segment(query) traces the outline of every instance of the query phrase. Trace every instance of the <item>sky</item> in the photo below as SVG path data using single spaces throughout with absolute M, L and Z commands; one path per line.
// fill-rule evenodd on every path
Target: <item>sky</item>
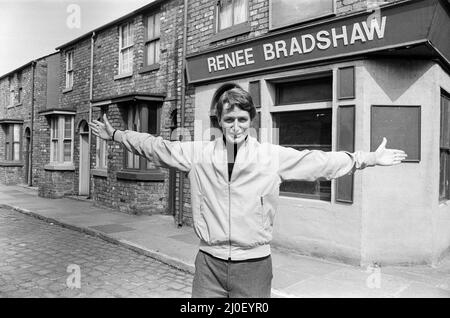
M 55 48 L 71 40 L 132 11 L 154 1 L 155 0 L 0 0 L 0 76 L 21 66 L 35 59 L 55 52 Z

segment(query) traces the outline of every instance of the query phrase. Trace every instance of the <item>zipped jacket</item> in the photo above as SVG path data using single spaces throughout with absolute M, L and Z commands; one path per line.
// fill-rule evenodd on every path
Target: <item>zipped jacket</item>
M 277 210 L 280 183 L 285 180 L 295 180 L 314 181 L 318 179 L 330 180 L 351 173 L 355 170 L 376 164 L 375 152 L 327 152 L 316 150 L 298 150 L 268 143 L 260 143 L 250 135 L 239 148 L 230 180 L 228 176 L 227 155 L 226 145 L 221 137 L 209 142 L 196 141 L 192 142 L 169 141 L 144 133 L 125 131 L 122 138 L 123 145 L 129 150 L 150 160 L 158 166 L 177 169 L 186 173 L 190 181 L 194 230 L 200 240 L 200 249 L 216 257 L 226 260 L 244 260 L 269 256 L 274 218 Z

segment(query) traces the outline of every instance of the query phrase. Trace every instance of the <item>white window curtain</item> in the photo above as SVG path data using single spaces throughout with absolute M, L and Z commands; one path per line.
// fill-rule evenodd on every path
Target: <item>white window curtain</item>
M 234 0 L 234 11 L 234 25 L 245 22 L 247 19 L 247 0 Z
M 233 20 L 232 14 L 233 8 L 233 1 L 231 0 L 221 0 L 219 6 L 219 29 L 221 30 L 232 26 Z
M 73 159 L 73 128 L 74 122 L 72 116 L 56 116 L 51 119 L 51 162 L 58 163 L 72 163 Z
M 51 151 L 52 155 L 51 158 L 53 162 L 58 162 L 59 160 L 59 119 L 58 117 L 54 117 L 51 121 Z
M 101 138 L 97 137 L 96 140 L 96 168 L 99 169 L 106 169 L 107 167 L 106 157 L 107 155 L 107 142 Z
M 139 113 L 139 108 L 137 107 L 131 107 L 128 113 L 128 129 L 131 130 L 139 132 L 141 131 L 141 123 Z M 138 155 L 134 155 L 133 153 L 128 151 L 127 154 L 127 168 L 134 169 L 139 169 L 139 164 L 140 158 Z
M 120 74 L 127 73 L 132 73 L 132 69 L 133 49 L 132 51 L 133 44 L 134 32 L 133 27 L 131 23 L 128 23 L 120 27 L 120 41 L 119 66 L 119 70 Z
M 21 129 L 20 125 L 16 124 L 15 124 L 13 128 L 13 161 L 19 161 L 20 159 L 20 137 Z
M 219 25 L 218 24 L 219 31 L 241 23 L 247 21 L 248 17 L 248 0 L 220 0 L 218 3 L 218 9 Z
M 66 53 L 66 88 L 72 88 L 73 86 L 73 53 L 72 51 Z
M 146 49 L 147 65 L 150 65 L 154 64 L 159 63 L 160 58 L 160 13 L 156 13 L 147 17 L 147 30 Z

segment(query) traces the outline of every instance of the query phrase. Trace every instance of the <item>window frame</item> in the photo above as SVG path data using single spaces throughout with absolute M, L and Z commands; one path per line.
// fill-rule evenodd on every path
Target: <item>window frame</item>
M 5 155 L 3 159 L 4 161 L 17 163 L 18 162 L 22 162 L 23 155 L 22 152 L 22 143 L 23 139 L 22 134 L 22 124 L 15 123 L 11 124 L 13 123 L 4 125 L 5 141 L 4 143 L 5 147 Z M 19 149 L 18 158 L 15 158 L 15 144 L 17 144 Z M 16 133 L 15 126 L 18 129 L 17 134 L 17 142 L 16 139 Z
M 402 109 L 415 110 L 417 113 L 417 125 L 415 128 L 417 132 L 417 137 L 416 141 L 417 145 L 417 157 L 414 157 L 415 154 L 409 153 L 407 158 L 401 161 L 404 163 L 420 163 L 422 156 L 421 151 L 422 153 L 422 106 L 413 104 L 409 105 L 400 105 L 378 104 L 372 104 L 370 111 L 370 151 L 375 151 L 379 145 L 381 141 L 383 136 L 390 140 L 392 148 L 401 149 L 408 152 L 407 147 L 398 146 L 392 145 L 394 143 L 395 145 L 395 138 L 389 137 L 389 129 L 384 129 L 382 133 L 378 134 L 378 139 L 375 138 L 376 136 L 375 132 L 379 129 L 377 125 L 378 124 L 376 116 L 376 110 L 381 108 L 390 109 Z M 412 132 L 410 131 L 407 133 L 412 136 Z M 400 126 L 396 125 L 399 127 L 406 126 L 404 125 Z M 415 126 L 411 125 L 410 128 Z M 405 119 L 405 116 L 401 117 Z M 389 120 L 392 122 L 392 119 Z
M 440 116 L 440 130 L 439 153 L 439 187 L 438 191 L 439 195 L 439 202 L 444 203 L 450 199 L 450 173 L 449 169 L 450 161 L 450 100 L 450 94 L 441 89 Z M 442 157 L 444 154 L 444 166 L 448 169 L 444 169 L 444 180 L 442 180 Z M 444 116 L 444 105 L 443 101 L 445 98 L 447 101 L 447 105 L 446 116 Z M 443 144 L 445 143 L 443 135 L 447 135 L 447 145 Z M 440 188 L 443 181 L 444 183 L 444 189 Z M 444 191 L 444 195 L 440 194 Z
M 326 102 L 333 102 L 333 74 L 330 72 L 323 72 L 321 73 L 313 74 L 306 76 L 284 80 L 279 81 L 275 82 L 275 102 L 276 106 L 284 106 L 293 105 L 300 104 L 298 105 L 312 104 Z M 293 84 L 297 82 L 310 82 L 314 81 L 318 82 L 326 79 L 330 82 L 331 95 L 327 98 L 311 99 L 307 99 L 301 102 L 281 102 L 282 97 L 281 90 L 282 90 L 281 86 L 286 85 Z
M 231 26 L 224 28 L 220 29 L 220 10 L 221 0 L 216 1 L 216 12 L 215 16 L 216 20 L 216 33 L 225 32 L 232 29 L 237 28 L 240 26 L 247 24 L 249 21 L 249 0 L 243 0 L 247 3 L 245 3 L 246 13 L 245 21 L 235 24 L 234 21 L 234 4 L 235 0 L 230 0 L 228 1 L 232 1 L 232 9 L 231 14 L 232 18 L 232 22 Z
M 313 21 L 322 19 L 327 17 L 336 16 L 337 14 L 337 0 L 328 0 L 332 2 L 332 8 L 333 6 L 332 12 L 325 13 L 312 17 L 306 18 L 293 22 L 286 23 L 282 25 L 277 26 L 273 27 L 273 0 L 269 0 L 269 31 L 273 31 L 278 30 L 296 25 L 303 24 Z
M 325 151 L 333 151 L 333 123 L 334 119 L 333 114 L 332 102 L 318 102 L 316 103 L 298 104 L 293 107 L 287 107 L 283 109 L 284 106 L 273 106 L 270 110 L 270 115 L 272 119 L 273 127 L 273 131 L 272 135 L 274 144 L 279 145 L 279 132 L 277 128 L 279 127 L 279 121 L 276 116 L 281 113 L 288 112 L 318 111 L 324 110 L 326 111 L 330 111 L 331 119 L 331 137 L 330 150 Z M 313 183 L 326 182 L 330 183 L 330 197 L 324 197 L 319 194 L 311 194 L 291 192 L 280 191 L 280 196 L 297 198 L 306 199 L 311 199 L 317 201 L 332 203 L 331 202 L 333 195 L 333 186 L 331 181 L 322 181 L 316 180 L 318 181 L 312 181 Z
M 55 115 L 50 118 L 50 164 L 57 165 L 73 165 L 74 149 L 74 116 L 65 114 L 66 115 Z M 64 154 L 64 142 L 69 140 L 71 144 L 71 156 L 70 161 L 65 161 Z M 66 117 L 70 118 L 71 124 L 71 129 L 70 138 L 65 136 L 65 121 Z M 57 130 L 54 129 L 54 123 L 57 123 Z M 57 143 L 57 149 L 55 149 L 54 142 L 55 140 Z M 57 131 L 58 134 L 55 138 L 54 131 Z M 54 161 L 55 154 L 58 156 Z
M 9 82 L 9 88 L 8 107 L 13 107 L 15 104 L 15 91 L 14 87 L 13 78 L 11 75 L 8 80 Z
M 95 165 L 95 169 L 102 170 L 107 170 L 107 155 L 108 151 L 107 146 L 107 141 L 102 139 L 103 138 L 96 137 L 96 142 Z M 102 110 L 100 116 L 101 117 L 96 120 L 100 121 L 103 116 L 106 112 L 107 111 Z
M 150 108 L 156 108 L 156 133 L 155 131 L 154 136 L 160 135 L 160 128 L 161 118 L 162 104 L 156 103 L 149 103 L 141 102 L 127 105 L 126 112 L 126 116 L 125 123 L 126 129 L 140 132 L 149 133 L 149 121 L 144 119 L 142 110 L 145 106 L 150 112 Z M 148 161 L 144 158 L 134 154 L 128 151 L 124 151 L 123 170 L 130 172 L 150 172 L 155 170 L 155 168 L 149 166 Z M 130 112 L 136 117 L 136 112 L 139 108 L 139 113 L 138 118 L 140 122 L 140 127 L 137 128 L 137 130 L 130 126 Z M 129 167 L 128 164 L 131 157 L 134 160 L 138 160 L 138 166 L 137 169 L 133 163 L 133 167 Z M 131 124 L 134 126 L 134 123 Z
M 124 23 L 119 26 L 119 56 L 118 71 L 118 75 L 125 75 L 132 74 L 133 72 L 133 56 L 134 52 L 133 48 L 135 43 L 134 42 L 134 25 L 132 21 L 129 21 Z M 125 53 L 123 53 L 127 50 L 129 50 L 130 54 L 129 61 L 129 70 L 125 71 L 122 70 L 123 66 L 123 57 Z M 123 37 L 122 39 L 123 32 L 123 28 L 128 26 L 129 28 L 129 43 L 130 44 L 125 47 L 123 45 Z
M 279 104 L 279 89 L 277 86 L 281 84 L 300 82 L 323 77 L 330 77 L 332 82 L 334 81 L 334 73 L 330 70 L 325 70 L 319 72 L 300 75 L 296 76 L 281 78 L 276 78 L 268 80 L 269 86 L 270 84 L 274 104 L 270 106 L 268 110 L 272 125 L 272 142 L 279 145 L 279 131 L 277 128 L 279 125 L 279 121 L 277 115 L 281 113 L 288 112 L 317 111 L 329 111 L 331 118 L 331 132 L 329 150 L 325 151 L 333 151 L 334 147 L 333 141 L 335 137 L 334 123 L 336 120 L 333 110 L 333 102 L 334 91 L 331 92 L 332 100 L 323 100 L 298 102 L 294 101 L 288 104 Z M 330 197 L 319 194 L 313 194 L 290 192 L 280 191 L 280 196 L 288 198 L 311 199 L 318 202 L 322 202 L 331 203 L 335 189 L 332 182 L 330 182 Z M 333 90 L 333 84 L 329 89 Z
M 66 65 L 65 74 L 65 81 L 66 81 L 65 85 L 65 89 L 69 90 L 73 88 L 74 80 L 74 71 L 73 67 L 74 55 L 74 50 L 72 49 L 65 52 L 65 67 Z
M 17 98 L 17 103 L 20 104 L 22 103 L 23 95 L 22 97 L 23 91 L 23 87 L 22 83 L 23 79 L 23 75 L 21 71 L 20 70 L 17 74 L 18 91 Z
M 144 68 L 155 66 L 159 66 L 160 59 L 160 55 L 161 47 L 160 48 L 161 40 L 161 11 L 154 11 L 145 15 L 144 16 L 145 35 L 144 42 Z M 148 47 L 151 43 L 155 43 L 153 54 L 154 63 L 149 64 L 148 57 L 148 51 L 149 47 Z M 153 24 L 152 29 L 153 37 L 149 38 L 149 30 L 148 21 L 150 17 L 153 17 Z M 156 16 L 159 18 L 159 27 L 158 34 L 156 37 L 155 35 Z M 159 51 L 157 56 L 157 51 Z M 158 56 L 158 59 L 155 57 Z M 158 47 L 158 49 L 155 48 Z

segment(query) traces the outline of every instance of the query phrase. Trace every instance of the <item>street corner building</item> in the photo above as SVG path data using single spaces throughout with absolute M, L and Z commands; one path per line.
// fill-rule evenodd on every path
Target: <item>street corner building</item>
M 258 109 L 252 132 L 262 142 L 269 142 L 299 149 L 318 149 L 326 151 L 375 151 L 384 136 L 388 141 L 387 148 L 403 149 L 409 156 L 401 166 L 369 169 L 336 180 L 311 182 L 287 181 L 281 183 L 278 209 L 274 224 L 273 244 L 309 255 L 335 259 L 352 264 L 428 264 L 438 262 L 446 253 L 450 244 L 449 167 L 450 151 L 449 103 L 450 83 L 450 3 L 446 1 L 390 1 L 382 3 L 359 1 L 278 1 L 245 1 L 236 0 L 218 2 L 192 1 L 189 8 L 190 15 L 187 60 L 187 75 L 195 93 L 195 120 L 204 124 L 201 129 L 195 129 L 197 139 L 207 139 L 216 132 L 215 106 L 219 93 L 233 81 L 249 91 Z M 212 19 L 207 12 L 215 12 Z
M 260 142 L 268 142 L 299 149 L 317 149 L 327 151 L 374 151 L 385 136 L 388 141 L 387 148 L 402 149 L 409 155 L 401 166 L 371 168 L 331 181 L 286 181 L 281 183 L 277 214 L 274 221 L 273 245 L 300 253 L 355 264 L 434 264 L 447 254 L 450 245 L 450 3 L 446 0 L 375 1 L 355 0 L 156 0 L 145 6 L 58 47 L 57 52 L 37 59 L 0 77 L 0 182 L 4 184 L 26 184 L 38 187 L 39 195 L 45 197 L 83 196 L 92 199 L 96 205 L 110 207 L 126 213 L 173 215 L 178 224 L 192 225 L 190 186 L 183 173 L 161 168 L 127 151 L 118 144 L 97 139 L 89 130 L 88 121 L 101 119 L 106 113 L 115 128 L 146 132 L 174 140 L 185 134 L 196 140 L 211 140 L 220 136 L 215 107 L 221 92 L 237 84 L 250 92 L 258 111 L 251 132 Z

